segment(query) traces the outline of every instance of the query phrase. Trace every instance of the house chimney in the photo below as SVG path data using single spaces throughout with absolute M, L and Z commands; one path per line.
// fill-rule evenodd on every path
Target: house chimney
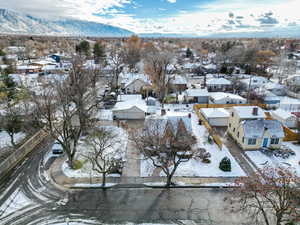
M 257 107 L 253 107 L 252 115 L 253 114 L 255 116 L 259 115 L 258 114 L 258 108 Z
M 166 114 L 166 110 L 165 109 L 161 109 L 161 116 L 167 115 Z

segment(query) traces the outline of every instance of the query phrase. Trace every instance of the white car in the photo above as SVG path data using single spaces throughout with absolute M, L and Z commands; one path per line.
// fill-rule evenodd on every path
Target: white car
M 56 157 L 58 157 L 64 154 L 63 148 L 60 143 L 56 141 L 53 145 L 52 148 L 52 155 Z

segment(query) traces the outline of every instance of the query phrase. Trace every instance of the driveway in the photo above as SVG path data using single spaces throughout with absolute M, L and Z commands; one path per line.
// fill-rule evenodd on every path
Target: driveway
M 227 127 L 220 127 L 213 129 L 217 132 L 221 139 L 223 143 L 228 149 L 232 155 L 239 164 L 244 171 L 247 175 L 251 175 L 251 174 L 255 173 L 256 166 L 253 164 L 249 158 L 241 148 L 233 139 L 230 135 L 227 134 Z
M 125 165 L 123 169 L 122 178 L 131 177 L 140 177 L 140 154 L 136 148 L 135 147 L 133 143 L 129 138 L 126 155 L 126 161 Z M 144 120 L 127 120 L 125 122 L 128 127 L 128 129 L 131 129 L 136 130 L 142 128 L 144 123 Z M 123 179 L 124 181 L 126 180 L 124 179 Z

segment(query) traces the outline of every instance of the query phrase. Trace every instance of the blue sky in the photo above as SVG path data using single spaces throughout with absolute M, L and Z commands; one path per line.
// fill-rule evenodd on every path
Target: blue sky
M 125 28 L 138 33 L 173 33 L 205 35 L 220 33 L 275 31 L 285 29 L 299 29 L 300 19 L 300 0 L 25 0 L 11 0 L 7 1 L 0 1 L 0 7 L 14 10 L 35 15 L 41 17 L 45 17 L 55 19 L 62 17 L 69 17 L 100 22 Z

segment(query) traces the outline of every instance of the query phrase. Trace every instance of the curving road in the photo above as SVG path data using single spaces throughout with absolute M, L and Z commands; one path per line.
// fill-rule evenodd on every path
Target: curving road
M 227 195 L 227 191 L 222 189 L 163 189 L 139 188 L 135 189 L 131 188 L 114 188 L 106 190 L 97 189 L 75 190 L 77 191 L 61 190 L 50 182 L 45 171 L 49 168 L 52 160 L 50 159 L 46 165 L 42 165 L 46 154 L 49 150 L 51 145 L 51 141 L 46 141 L 38 146 L 33 153 L 28 156 L 21 165 L 16 168 L 6 180 L 2 181 L 2 185 L 0 189 L 0 225 L 32 225 L 61 224 L 97 224 L 108 223 L 119 224 L 127 222 L 140 223 L 144 222 L 171 224 L 185 224 L 187 223 L 182 221 L 191 221 L 187 224 L 194 224 L 226 225 L 245 224 L 245 219 L 242 215 L 230 213 L 232 206 L 223 201 L 224 197 Z M 22 202 L 22 198 L 27 200 Z M 15 208 L 11 206 L 15 204 Z

